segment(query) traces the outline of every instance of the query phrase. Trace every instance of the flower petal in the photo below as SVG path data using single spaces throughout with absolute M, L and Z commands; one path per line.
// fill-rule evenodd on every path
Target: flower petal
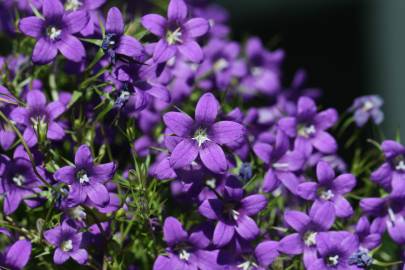
M 178 144 L 176 146 L 171 154 L 169 161 L 170 161 L 170 165 L 175 169 L 184 167 L 191 164 L 197 157 L 198 155 L 198 149 L 197 142 L 191 139 L 184 139 Z
M 343 174 L 339 176 L 333 181 L 333 186 L 336 192 L 336 193 L 343 194 L 350 192 L 354 188 L 356 184 L 356 180 L 353 174 Z
M 309 200 L 313 200 L 316 198 L 316 194 L 318 186 L 317 183 L 313 182 L 305 182 L 298 185 L 296 193 L 301 197 L 304 199 Z
M 10 267 L 17 269 L 23 269 L 28 262 L 31 254 L 32 248 L 31 242 L 30 242 L 26 240 L 19 240 L 12 245 L 7 252 L 5 260 L 5 264 Z
M 303 232 L 311 221 L 311 219 L 304 213 L 297 211 L 295 211 L 287 210 L 284 215 L 284 219 L 287 224 L 296 231 L 299 232 Z
M 316 136 L 312 141 L 314 147 L 321 152 L 327 154 L 332 154 L 336 152 L 338 147 L 337 148 L 337 143 L 335 139 L 329 133 L 322 131 L 318 131 Z
M 64 252 L 59 248 L 57 248 L 54 253 L 53 259 L 55 264 L 59 264 L 58 265 L 62 264 L 68 260 L 70 256 L 69 255 L 69 254 Z
M 162 38 L 165 34 L 165 29 L 167 22 L 165 18 L 160 15 L 156 14 L 150 14 L 143 16 L 141 20 L 141 24 L 148 30 L 152 33 Z
M 326 162 L 325 161 L 321 161 L 319 162 L 318 163 L 316 169 L 317 178 L 319 182 L 320 183 L 326 185 L 330 184 L 333 180 L 335 176 L 335 172 L 334 172 L 332 167 Z
M 218 144 L 208 141 L 207 140 L 202 146 L 200 150 L 200 157 L 203 164 L 212 172 L 221 174 L 227 171 L 228 166 L 225 154 L 222 149 Z
M 230 121 L 219 121 L 212 125 L 208 133 L 209 138 L 215 142 L 219 144 L 232 145 L 243 142 L 246 133 L 246 129 L 240 124 L 236 122 Z
M 253 219 L 246 215 L 240 215 L 237 221 L 236 231 L 243 239 L 247 240 L 251 240 L 255 238 L 260 232 L 260 231 L 256 223 Z
M 65 136 L 65 132 L 63 128 L 56 122 L 50 122 L 48 126 L 47 137 L 48 139 L 53 140 L 61 140 Z
M 334 207 L 332 203 L 327 202 L 325 203 L 314 203 L 310 210 L 309 214 L 311 219 L 313 223 L 323 230 L 326 231 L 330 229 L 334 223 L 335 219 L 335 212 Z
M 304 244 L 303 241 L 298 233 L 293 233 L 281 239 L 278 246 L 278 250 L 286 254 L 293 255 L 297 255 L 302 253 L 304 248 Z
M 44 38 L 40 38 L 35 45 L 32 55 L 32 61 L 36 64 L 47 64 L 49 63 L 56 57 L 57 53 L 57 48 L 52 42 L 47 40 Z
M 62 17 L 64 13 L 64 9 L 63 5 L 60 0 L 43 0 L 42 6 L 42 10 L 43 14 L 46 19 L 51 21 L 53 20 L 57 20 Z
M 188 236 L 186 231 L 184 230 L 182 225 L 176 218 L 172 217 L 167 217 L 164 222 L 163 229 L 164 241 L 167 243 L 172 246 L 180 242 L 184 241 L 187 237 Z
M 196 106 L 195 115 L 195 119 L 198 125 L 208 126 L 212 124 L 215 120 L 217 116 L 218 112 L 220 108 L 220 105 L 218 101 L 212 93 L 205 93 L 205 94 L 201 96 Z
M 24 33 L 24 34 L 35 38 L 39 38 L 42 34 L 42 33 L 44 26 L 44 21 L 39 18 L 34 16 L 29 16 L 31 17 L 22 18 L 19 22 L 19 27 L 20 31 Z
M 66 166 L 61 168 L 54 173 L 54 178 L 58 181 L 68 184 L 72 184 L 76 179 L 76 168 L 71 166 Z
M 234 236 L 235 230 L 233 226 L 231 225 L 226 224 L 219 220 L 215 228 L 213 236 L 213 244 L 217 246 L 218 247 L 222 247 L 229 243 L 232 239 Z
M 77 150 L 75 156 L 75 163 L 78 168 L 84 168 L 93 163 L 93 160 L 91 151 L 88 145 L 81 145 Z
M 275 259 L 279 256 L 278 249 L 278 243 L 274 241 L 264 241 L 257 245 L 257 246 L 254 253 L 257 260 L 261 267 L 262 266 L 267 267 L 272 264 Z
M 65 35 L 61 40 L 56 43 L 57 47 L 64 56 L 68 59 L 74 62 L 78 62 L 82 61 L 85 57 L 85 49 L 83 45 L 78 38 L 75 37 L 71 35 Z
M 77 10 L 79 11 L 74 11 L 69 13 L 63 18 L 69 33 L 75 33 L 79 32 L 86 26 L 89 21 L 90 18 L 88 12 L 84 10 Z
M 108 12 L 107 16 L 106 25 L 106 32 L 109 33 L 113 33 L 118 35 L 122 35 L 124 32 L 124 23 L 122 15 L 120 11 L 117 7 L 112 7 Z
M 180 22 L 184 21 L 187 16 L 187 11 L 188 13 L 187 7 L 184 1 L 182 0 L 171 0 L 168 7 L 168 17 L 170 21 L 175 21 Z
M 104 207 L 109 203 L 110 197 L 107 188 L 102 184 L 93 182 L 88 186 L 86 188 L 86 192 L 89 198 L 92 202 L 98 206 Z
M 255 194 L 246 197 L 241 200 L 241 208 L 245 214 L 250 216 L 258 213 L 265 208 L 267 204 L 267 200 L 266 197 L 260 194 Z
M 156 43 L 153 55 L 153 59 L 156 63 L 160 63 L 165 62 L 171 58 L 176 54 L 176 47 L 168 44 L 165 39 L 161 39 Z
M 207 20 L 202 18 L 192 18 L 184 24 L 184 28 L 187 32 L 188 35 L 193 38 L 202 36 L 208 32 L 210 26 Z
M 78 249 L 78 250 L 72 253 L 71 252 L 71 257 L 78 263 L 82 265 L 86 263 L 88 258 L 88 254 L 86 250 L 84 249 Z
M 196 42 L 192 40 L 189 40 L 184 43 L 180 45 L 177 46 L 181 54 L 186 58 L 191 61 L 195 63 L 198 63 L 202 61 L 204 55 L 202 50 L 199 44 Z
M 122 35 L 119 41 L 118 47 L 116 48 L 116 52 L 122 55 L 123 55 L 134 58 L 138 57 L 142 55 L 144 50 L 141 44 L 138 40 L 133 37 L 126 35 Z

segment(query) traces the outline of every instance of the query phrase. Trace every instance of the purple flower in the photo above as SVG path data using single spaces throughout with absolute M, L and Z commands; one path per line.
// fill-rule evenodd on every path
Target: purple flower
M 315 200 L 315 204 L 330 204 L 334 206 L 336 216 L 346 218 L 353 214 L 353 210 L 350 204 L 343 196 L 345 194 L 351 191 L 356 185 L 356 178 L 351 174 L 343 174 L 335 177 L 335 173 L 330 165 L 324 161 L 320 161 L 317 166 L 316 169 L 317 178 L 318 182 L 305 182 L 300 184 L 297 188 L 297 194 L 307 200 Z
M 120 81 L 119 85 L 121 85 L 120 89 L 116 91 L 117 97 L 115 103 L 115 107 L 121 109 L 128 114 L 144 110 L 151 104 L 153 100 L 159 100 L 166 103 L 170 102 L 170 94 L 166 87 L 158 83 L 151 79 L 150 70 L 152 67 L 149 60 L 144 65 L 136 63 L 125 64 L 121 63 L 117 64 L 114 73 L 115 77 Z
M 404 216 L 404 210 L 403 197 L 389 195 L 383 198 L 365 198 L 360 201 L 360 206 L 364 214 L 373 218 L 371 223 L 370 230 L 371 233 L 377 233 L 382 235 L 386 231 L 387 225 L 391 225 L 396 223 L 397 217 Z
M 274 52 L 270 52 L 263 48 L 263 44 L 259 38 L 254 37 L 248 40 L 246 46 L 248 73 L 242 81 L 240 87 L 243 93 L 247 95 L 254 95 L 256 91 L 268 95 L 275 95 L 281 88 L 281 77 L 280 66 L 284 58 L 284 53 L 281 49 Z
M 228 269 L 233 269 L 262 270 L 266 270 L 276 259 L 279 255 L 277 250 L 278 242 L 266 240 L 258 244 L 253 253 L 249 256 L 243 256 L 233 264 L 236 264 L 235 268 L 230 268 Z
M 187 59 L 193 62 L 201 62 L 203 59 L 203 53 L 201 48 L 195 40 L 195 38 L 202 36 L 207 33 L 209 29 L 209 25 L 208 21 L 202 18 L 193 18 L 189 20 L 187 19 L 188 11 L 187 7 L 183 0 L 171 0 L 168 7 L 167 19 L 157 14 L 149 14 L 144 16 L 141 21 L 142 25 L 152 33 L 160 38 L 156 45 L 153 55 L 154 60 L 158 62 L 164 62 L 175 56 L 176 52 L 180 53 Z
M 42 10 L 44 18 L 39 18 L 35 16 L 27 17 L 20 20 L 19 24 L 19 28 L 21 32 L 36 39 L 37 41 L 32 54 L 32 61 L 36 64 L 46 64 L 53 61 L 57 54 L 58 50 L 68 59 L 74 62 L 81 62 L 85 57 L 85 51 L 84 47 L 78 38 L 72 35 L 79 32 L 85 27 L 89 20 L 89 17 L 86 11 L 82 11 L 82 10 L 66 13 L 60 0 L 43 0 Z
M 372 119 L 374 123 L 378 125 L 381 124 L 384 118 L 384 114 L 381 110 L 381 106 L 384 104 L 382 98 L 376 95 L 371 95 L 369 96 L 363 96 L 355 99 L 353 104 L 349 110 L 354 113 L 354 119 L 358 127 L 361 127 L 365 125 L 369 119 Z
M 0 268 L 5 269 L 16 270 L 20 270 L 24 268 L 27 264 L 30 258 L 32 247 L 31 243 L 27 240 L 19 240 L 5 250 L 4 254 L 0 254 Z
M 65 136 L 65 132 L 61 125 L 56 120 L 59 116 L 65 112 L 65 106 L 57 100 L 46 105 L 46 97 L 40 90 L 33 90 L 28 92 L 26 97 L 27 103 L 27 107 L 16 107 L 11 113 L 11 119 L 17 123 L 25 126 L 25 130 L 23 136 L 29 147 L 36 146 L 38 139 L 43 140 L 47 139 L 54 140 L 60 140 Z
M 209 240 L 206 236 L 204 230 L 198 230 L 189 234 L 184 230 L 180 222 L 175 217 L 169 217 L 165 219 L 163 227 L 164 240 L 169 246 L 166 250 L 166 255 L 160 255 L 156 260 L 152 270 L 178 269 L 191 270 L 210 270 L 221 269 L 216 262 L 218 251 L 213 251 L 205 250 L 209 245 Z
M 105 0 L 64 0 L 64 6 L 66 11 L 70 11 L 73 12 L 78 10 L 82 10 L 86 11 L 89 15 L 89 19 L 87 24 L 86 25 L 80 32 L 83 36 L 88 36 L 93 35 L 96 31 L 100 32 L 99 25 L 99 12 L 96 10 L 98 9 L 107 1 Z
M 266 144 L 268 143 L 257 142 L 253 148 L 255 154 L 264 162 L 269 166 L 269 168 L 264 177 L 263 187 L 264 191 L 269 192 L 274 191 L 281 183 L 294 194 L 296 192 L 296 188 L 299 183 L 299 180 L 293 172 L 300 170 L 302 167 L 304 162 L 304 158 L 300 151 L 289 151 L 289 144 L 288 137 L 281 131 L 277 131 L 276 137 L 274 145 Z
M 4 156 L 0 156 L 0 193 L 4 195 L 3 211 L 7 215 L 12 214 L 19 206 L 22 200 L 29 196 L 34 194 L 34 191 L 40 184 L 37 177 L 34 172 L 32 165 L 29 159 L 23 155 L 23 153 L 19 149 L 14 152 L 14 156 L 11 160 Z M 42 173 L 44 172 L 37 166 L 37 170 Z
M 318 234 L 316 238 L 317 244 L 317 250 L 319 254 L 319 258 L 313 260 L 307 269 L 310 270 L 332 270 L 337 269 L 354 270 L 358 270 L 362 269 L 354 265 L 351 265 L 350 257 L 358 250 L 358 244 L 355 237 L 351 234 L 347 232 L 323 232 Z
M 371 232 L 370 227 L 370 223 L 367 217 L 364 216 L 359 219 L 357 224 L 356 226 L 355 233 L 358 239 L 361 248 L 369 250 L 372 250 L 378 246 L 381 242 L 381 236 L 379 233 Z
M 96 205 L 104 207 L 109 203 L 110 199 L 109 193 L 105 185 L 107 181 L 111 180 L 115 172 L 116 167 L 114 163 L 112 162 L 104 164 L 94 164 L 94 163 L 90 148 L 86 145 L 81 145 L 78 149 L 75 155 L 75 166 L 66 166 L 61 168 L 55 172 L 54 176 L 56 180 L 65 183 L 69 185 L 69 198 L 73 200 L 76 203 L 85 203 L 87 199 L 88 199 Z
M 289 255 L 295 255 L 304 254 L 303 259 L 306 266 L 308 266 L 316 256 L 316 251 L 317 237 L 318 233 L 328 231 L 334 223 L 335 219 L 334 211 L 332 206 L 328 204 L 321 205 L 313 205 L 310 210 L 309 216 L 302 212 L 287 210 L 284 214 L 284 221 L 297 232 L 288 235 L 281 239 L 278 246 L 278 250 Z
M 227 178 L 222 198 L 208 199 L 202 202 L 198 209 L 200 213 L 208 219 L 217 221 L 214 232 L 213 238 L 213 242 L 217 247 L 222 247 L 231 242 L 237 233 L 237 235 L 246 240 L 252 240 L 257 237 L 260 231 L 255 221 L 250 216 L 255 215 L 267 206 L 267 199 L 262 194 L 253 194 L 243 198 L 243 190 L 239 181 L 233 175 Z
M 314 101 L 307 97 L 301 97 L 298 102 L 297 113 L 295 117 L 285 117 L 281 119 L 278 124 L 280 129 L 281 129 L 289 136 L 295 139 L 295 145 L 298 149 L 302 149 L 306 156 L 309 156 L 312 152 L 314 148 L 325 154 L 331 154 L 336 152 L 337 148 L 337 144 L 334 138 L 328 133 L 325 130 L 331 127 L 336 123 L 338 116 L 335 109 L 328 109 L 318 113 L 316 105 Z
M 117 7 L 112 7 L 108 12 L 106 24 L 106 33 L 102 43 L 101 47 L 108 55 L 112 63 L 115 64 L 117 54 L 125 56 L 132 58 L 136 58 L 142 56 L 144 52 L 143 48 L 139 41 L 132 37 L 128 35 L 124 35 L 124 21 L 122 15 L 120 11 Z
M 211 171 L 217 173 L 224 173 L 228 167 L 226 158 L 223 150 L 220 145 L 233 145 L 244 140 L 245 133 L 245 129 L 241 124 L 231 121 L 223 121 L 215 122 L 220 106 L 214 95 L 210 93 L 205 93 L 198 101 L 195 112 L 195 120 L 183 112 L 171 112 L 167 113 L 163 116 L 163 120 L 166 125 L 175 135 L 179 137 L 179 142 L 172 151 L 170 158 L 170 165 L 174 168 L 181 168 L 190 164 L 199 156 L 203 164 Z
M 387 140 L 382 143 L 381 147 L 384 154 L 386 160 L 377 170 L 372 173 L 371 178 L 373 181 L 379 184 L 387 190 L 392 190 L 393 195 L 405 195 L 405 147 L 401 145 L 401 144 L 391 140 Z
M 88 258 L 88 254 L 86 250 L 81 248 L 82 242 L 82 233 L 78 232 L 75 228 L 71 227 L 65 220 L 61 225 L 49 230 L 44 232 L 44 238 L 51 244 L 56 248 L 55 250 L 53 259 L 55 264 L 62 264 L 70 258 L 74 259 L 77 263 L 81 264 L 85 264 Z
M 224 90 L 228 88 L 232 80 L 233 79 L 242 77 L 246 72 L 246 67 L 243 61 L 238 59 L 240 52 L 240 45 L 236 42 L 229 42 L 217 39 L 212 39 L 204 48 L 204 60 L 198 70 L 198 74 L 206 79 L 199 82 L 199 87 L 200 86 L 207 90 L 215 89 Z M 209 76 L 206 74 L 212 74 Z

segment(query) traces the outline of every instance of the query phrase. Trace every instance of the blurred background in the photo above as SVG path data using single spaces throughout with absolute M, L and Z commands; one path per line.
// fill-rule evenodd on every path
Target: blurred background
M 405 135 L 405 29 L 405 0 L 241 0 L 217 0 L 218 3 L 230 10 L 234 39 L 244 40 L 249 35 L 255 35 L 260 36 L 268 47 L 273 48 L 281 47 L 286 50 L 287 56 L 284 68 L 286 72 L 287 80 L 292 77 L 297 68 L 304 68 L 309 74 L 309 86 L 318 87 L 324 89 L 323 104 L 336 107 L 341 112 L 350 106 L 353 99 L 357 96 L 367 94 L 379 94 L 384 98 L 385 102 L 383 109 L 385 113 L 384 132 L 388 138 L 393 138 L 399 128 L 404 139 Z

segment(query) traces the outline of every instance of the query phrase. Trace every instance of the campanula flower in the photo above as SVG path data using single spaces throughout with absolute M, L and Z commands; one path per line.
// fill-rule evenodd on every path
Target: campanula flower
M 47 104 L 45 95 L 40 90 L 33 90 L 28 92 L 26 97 L 27 105 L 24 107 L 16 107 L 11 113 L 11 119 L 17 123 L 25 127 L 23 136 L 27 144 L 31 147 L 36 145 L 39 139 L 43 140 L 48 139 L 57 141 L 62 139 L 65 135 L 65 132 L 62 126 L 57 120 L 66 110 L 65 106 L 60 101 L 54 101 Z
M 216 260 L 219 251 L 212 251 L 206 250 L 210 243 L 203 230 L 198 230 L 189 234 L 183 228 L 180 222 L 175 217 L 169 217 L 164 220 L 163 231 L 164 240 L 167 244 L 166 255 L 161 255 L 157 257 L 153 267 L 154 270 L 173 269 L 196 270 L 217 270 L 222 269 L 217 265 Z
M 149 14 L 142 17 L 141 22 L 144 27 L 152 33 L 160 38 L 155 47 L 153 57 L 156 62 L 165 62 L 174 56 L 178 52 L 192 62 L 201 62 L 203 59 L 203 52 L 199 44 L 194 40 L 198 37 L 202 36 L 207 33 L 209 29 L 209 25 L 208 21 L 202 18 L 197 18 L 187 19 L 188 13 L 188 8 L 183 0 L 170 0 L 168 8 L 167 19 L 157 14 Z
M 19 23 L 19 28 L 21 32 L 36 39 L 37 41 L 32 54 L 32 61 L 36 64 L 48 64 L 54 60 L 58 51 L 64 55 L 68 59 L 74 62 L 79 62 L 83 60 L 86 54 L 84 47 L 78 38 L 73 35 L 78 33 L 85 27 L 89 20 L 89 16 L 87 12 L 82 10 L 71 12 L 66 12 L 62 3 L 58 0 L 44 0 L 42 6 L 43 18 L 32 16 L 21 19 Z
M 69 185 L 69 198 L 70 198 L 77 203 L 85 203 L 88 198 L 93 203 L 99 206 L 105 206 L 109 203 L 110 199 L 109 193 L 105 185 L 106 182 L 111 180 L 115 172 L 116 167 L 113 162 L 102 164 L 94 164 L 94 163 L 90 148 L 86 145 L 81 145 L 76 152 L 75 157 L 75 166 L 66 166 L 61 168 L 55 172 L 54 176 L 57 181 L 65 183 Z
M 205 93 L 198 101 L 195 112 L 195 120 L 183 112 L 171 112 L 167 113 L 163 116 L 163 120 L 166 125 L 174 134 L 180 138 L 180 141 L 173 150 L 170 157 L 170 165 L 174 168 L 180 168 L 190 164 L 199 156 L 203 164 L 210 170 L 217 173 L 223 173 L 227 170 L 228 166 L 224 151 L 221 146 L 232 145 L 237 142 L 242 143 L 246 132 L 244 127 L 239 123 L 231 121 L 223 121 L 215 122 L 220 108 L 219 103 L 212 93 Z
M 32 250 L 32 246 L 30 241 L 26 240 L 18 240 L 10 246 L 6 248 L 4 253 L 0 255 L 0 268 L 14 270 L 22 270 L 27 264 L 30 258 Z
M 80 264 L 85 264 L 88 258 L 88 254 L 86 250 L 81 247 L 82 243 L 83 234 L 76 229 L 70 226 L 66 220 L 62 224 L 54 228 L 44 232 L 44 238 L 51 244 L 56 248 L 53 256 L 53 260 L 55 264 L 62 264 L 66 262 L 70 258 L 71 258 Z
M 370 118 L 377 125 L 381 124 L 384 118 L 384 114 L 381 110 L 381 106 L 384 104 L 382 98 L 376 95 L 371 95 L 369 96 L 363 96 L 355 99 L 352 106 L 349 110 L 354 113 L 354 119 L 357 126 L 360 127 L 364 126 Z
M 108 55 L 112 63 L 115 64 L 117 55 L 122 55 L 134 59 L 139 57 L 143 55 L 143 48 L 139 41 L 133 37 L 128 35 L 124 35 L 124 21 L 122 15 L 120 11 L 117 7 L 113 7 L 108 11 L 106 23 L 106 31 L 101 47 Z
M 356 184 L 356 180 L 353 174 L 343 174 L 336 177 L 335 173 L 330 165 L 326 161 L 321 161 L 317 164 L 316 171 L 318 182 L 310 182 L 310 181 L 299 184 L 297 188 L 297 194 L 303 198 L 309 200 L 315 200 L 315 203 L 323 204 L 324 203 L 333 205 L 337 217 L 347 218 L 353 214 L 353 210 L 349 202 L 343 196 L 354 188 Z

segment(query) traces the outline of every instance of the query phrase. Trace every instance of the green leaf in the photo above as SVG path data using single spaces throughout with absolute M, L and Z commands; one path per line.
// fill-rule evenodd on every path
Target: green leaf
M 93 44 L 100 47 L 102 44 L 102 40 L 98 39 L 92 39 L 80 38 L 80 40 L 85 42 Z
M 67 107 L 69 108 L 75 104 L 81 97 L 83 95 L 82 92 L 78 91 L 74 91 L 70 102 Z

